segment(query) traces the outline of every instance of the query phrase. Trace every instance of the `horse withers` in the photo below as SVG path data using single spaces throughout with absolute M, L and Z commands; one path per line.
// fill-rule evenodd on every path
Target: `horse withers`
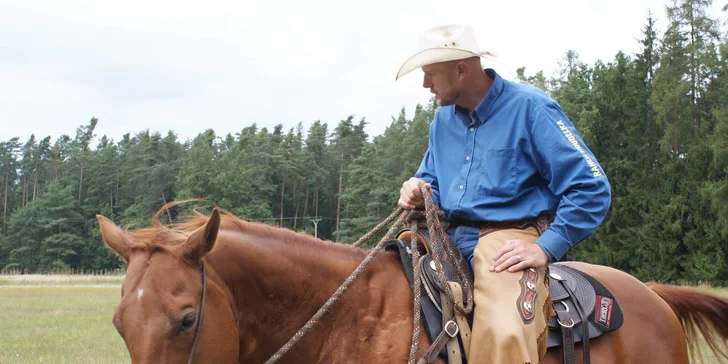
M 163 225 L 154 217 L 151 227 L 126 232 L 104 216 L 97 216 L 104 242 L 128 264 L 119 303 L 115 308 L 112 321 L 127 347 L 132 363 L 264 363 L 284 345 L 318 310 L 367 255 L 367 251 L 344 244 L 319 240 L 305 234 L 257 223 L 246 222 L 214 209 L 209 217 L 199 214 L 191 215 L 183 223 Z M 590 342 L 592 363 L 688 363 L 691 350 L 698 346 L 699 334 L 703 335 L 716 357 L 728 359 L 725 342 L 728 337 L 728 300 L 698 291 L 664 285 L 646 285 L 628 274 L 608 267 L 577 262 L 567 264 L 590 275 L 602 283 L 619 302 L 625 319 L 622 327 Z M 407 363 L 411 343 L 413 316 L 412 293 L 396 253 L 387 251 L 379 254 L 332 308 L 297 345 L 281 358 L 280 363 Z M 561 351 L 550 351 L 542 363 L 553 364 L 562 363 Z M 423 354 L 429 344 L 423 330 L 419 340 L 419 356 Z M 576 356 L 579 363 L 581 352 L 577 343 Z

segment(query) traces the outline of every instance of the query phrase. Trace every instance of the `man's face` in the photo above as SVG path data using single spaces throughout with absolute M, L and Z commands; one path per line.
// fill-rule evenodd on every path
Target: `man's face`
M 455 62 L 443 62 L 430 65 L 423 66 L 422 69 L 424 73 L 423 87 L 429 89 L 435 95 L 438 106 L 445 106 L 454 104 L 460 95 L 457 67 Z

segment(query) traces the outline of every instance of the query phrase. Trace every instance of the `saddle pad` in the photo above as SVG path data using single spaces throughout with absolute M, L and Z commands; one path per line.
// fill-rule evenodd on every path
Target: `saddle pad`
M 598 337 L 605 333 L 619 329 L 623 324 L 624 316 L 618 303 L 609 290 L 600 282 L 591 276 L 578 270 L 555 263 L 549 266 L 550 271 L 556 271 L 559 275 L 565 268 L 570 270 L 568 278 L 572 280 L 571 274 L 574 273 L 584 279 L 590 286 L 589 292 L 593 289 L 594 299 L 594 305 L 588 315 L 588 333 L 590 339 Z M 562 337 L 560 327 L 554 320 L 549 320 L 549 335 L 547 341 L 547 346 L 550 350 L 562 346 Z M 573 331 L 575 344 L 583 340 L 581 327 L 584 323 L 575 326 Z M 551 281 L 552 286 L 550 290 L 553 295 L 554 289 L 553 283 L 560 287 L 560 283 Z M 559 304 L 554 301 L 554 309 L 562 309 Z M 566 298 L 562 300 L 569 302 L 573 305 L 570 298 Z M 576 293 L 579 296 L 579 289 L 577 286 Z M 581 291 L 586 291 L 586 289 L 581 289 Z
M 622 326 L 624 321 L 624 315 L 617 300 L 607 288 L 600 282 L 591 276 L 582 272 L 583 275 L 594 289 L 595 293 L 595 309 L 590 316 L 591 323 L 600 331 L 604 333 L 616 330 Z
M 591 283 L 584 276 L 581 272 L 567 266 L 556 263 L 549 265 L 550 285 L 549 290 L 553 301 L 556 302 L 569 298 L 569 294 L 560 282 L 556 282 L 553 277 L 555 275 L 564 280 L 564 282 L 574 293 L 578 302 L 585 311 L 585 316 L 590 316 L 594 311 L 596 303 L 596 296 Z

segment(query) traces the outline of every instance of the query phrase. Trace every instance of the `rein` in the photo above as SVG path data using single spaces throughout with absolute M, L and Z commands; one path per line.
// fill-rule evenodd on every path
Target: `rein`
M 195 334 L 193 343 L 191 351 L 188 360 L 188 364 L 191 364 L 192 362 L 199 336 L 200 328 L 202 324 L 202 320 L 204 311 L 206 294 L 206 279 L 205 264 L 203 259 L 201 262 L 201 270 L 202 288 L 201 303 L 198 317 L 197 321 L 197 325 L 195 329 Z
M 272 364 L 276 363 L 311 330 L 348 289 L 364 269 L 382 249 L 393 233 L 407 222 L 411 222 L 411 249 L 413 257 L 412 261 L 414 272 L 414 314 L 412 344 L 408 364 L 415 364 L 415 356 L 418 350 L 420 319 L 420 288 L 421 284 L 420 257 L 417 238 L 418 224 L 417 218 L 423 216 L 421 211 L 405 211 L 400 207 L 359 239 L 351 246 L 359 247 L 396 218 L 399 213 L 399 218 L 379 242 L 359 265 L 318 311 L 297 333 L 264 364 Z M 438 218 L 438 209 L 432 201 L 430 193 L 425 187 L 424 183 L 420 183 L 419 187 L 424 197 L 425 203 L 425 217 L 431 240 L 433 260 L 437 267 L 437 275 L 442 282 L 449 300 L 453 303 L 453 307 L 464 314 L 469 314 L 473 308 L 473 293 L 472 284 L 460 267 L 453 252 L 449 237 L 442 227 Z M 440 253 L 443 249 L 449 260 L 457 269 L 457 274 L 462 288 L 465 295 L 464 300 L 468 303 L 464 306 L 454 298 L 451 288 L 445 281 L 442 271 L 441 258 Z

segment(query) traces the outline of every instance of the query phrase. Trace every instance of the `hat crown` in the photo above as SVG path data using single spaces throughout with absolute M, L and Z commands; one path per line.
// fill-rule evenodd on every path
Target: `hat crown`
M 473 29 L 470 25 L 445 25 L 431 28 L 422 33 L 419 40 L 419 46 L 420 50 L 435 48 L 456 48 L 478 53 L 480 51 L 477 43 Z
M 415 69 L 431 64 L 436 63 L 457 60 L 473 57 L 490 55 L 490 52 L 480 50 L 473 30 L 470 25 L 465 24 L 461 25 L 446 25 L 434 27 L 427 30 L 422 33 L 419 38 L 419 46 L 416 52 L 403 63 L 399 70 L 395 79 L 399 78 Z

